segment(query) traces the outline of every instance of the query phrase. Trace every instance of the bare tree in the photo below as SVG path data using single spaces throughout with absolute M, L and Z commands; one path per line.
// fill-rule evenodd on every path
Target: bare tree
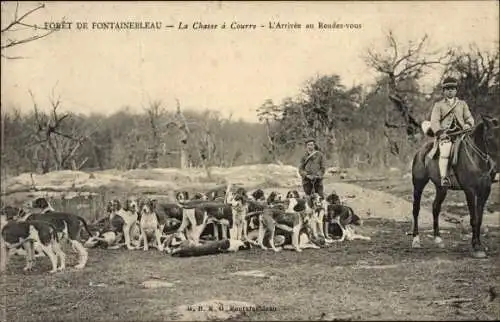
M 147 162 L 154 167 L 158 167 L 159 161 L 160 150 L 161 142 L 160 124 L 161 119 L 165 112 L 161 102 L 162 101 L 156 101 L 150 102 L 149 107 L 145 109 L 150 127 L 151 131 L 152 141 L 149 149 L 151 152 L 150 159 L 152 159 Z
M 263 145 L 271 155 L 274 161 L 279 164 L 283 163 L 279 160 L 278 151 L 278 147 L 273 133 L 271 128 L 271 124 L 279 120 L 282 112 L 279 106 L 275 105 L 272 100 L 268 99 L 257 109 L 258 118 L 261 123 L 265 123 L 266 129 L 267 138 L 268 142 L 263 144 Z
M 20 12 L 19 7 L 19 2 L 16 2 L 12 19 L 6 20 L 6 11 L 5 7 L 7 3 L 2 2 L 2 14 L 1 43 L 1 56 L 7 59 L 16 59 L 23 58 L 18 56 L 10 56 L 5 53 L 7 49 L 11 48 L 32 42 L 45 37 L 56 31 L 56 29 L 49 29 L 27 22 L 27 20 L 41 10 L 45 8 L 45 4 L 39 4 L 35 7 L 23 13 Z
M 67 168 L 70 162 L 74 171 L 80 169 L 88 159 L 85 158 L 77 164 L 74 158 L 77 152 L 95 129 L 87 134 L 81 134 L 76 122 L 70 120 L 76 116 L 71 113 L 61 113 L 59 109 L 61 105 L 60 98 L 51 97 L 51 113 L 47 114 L 41 112 L 37 104 L 31 91 L 30 92 L 33 102 L 34 116 L 33 141 L 31 145 L 35 148 L 35 153 L 46 152 L 43 162 L 42 167 L 44 174 L 50 170 L 50 161 L 53 161 L 56 170 Z
M 452 51 L 448 50 L 444 53 L 426 51 L 428 39 L 428 34 L 424 35 L 418 42 L 409 41 L 408 46 L 400 46 L 393 33 L 390 30 L 387 36 L 388 48 L 384 53 L 378 53 L 370 49 L 368 49 L 365 59 L 368 65 L 387 77 L 387 81 L 389 97 L 394 104 L 396 108 L 403 117 L 405 123 L 399 126 L 388 122 L 387 127 L 414 127 L 419 128 L 419 123 L 408 111 L 408 107 L 406 103 L 408 91 L 401 88 L 400 84 L 405 80 L 409 79 L 418 80 L 428 68 L 432 68 L 436 65 L 443 65 L 447 63 L 452 55 Z
M 479 49 L 477 45 L 471 44 L 467 50 L 458 50 L 452 57 L 444 73 L 444 77 L 449 75 L 457 77 L 460 81 L 459 84 L 459 92 L 476 113 L 489 113 L 495 116 L 500 116 L 498 105 L 499 92 L 498 87 L 500 83 L 500 55 L 498 48 L 490 52 Z
M 166 125 L 167 128 L 173 126 L 178 130 L 180 161 L 180 165 L 181 169 L 188 168 L 191 162 L 189 155 L 188 149 L 189 147 L 188 143 L 192 140 L 193 134 L 189 126 L 189 124 L 184 115 L 181 108 L 180 101 L 176 98 L 177 105 L 173 120 L 168 122 Z M 195 144 L 195 148 L 199 156 L 209 179 L 211 179 L 211 174 L 206 162 L 206 157 L 203 152 L 201 147 L 197 144 Z M 198 127 L 199 127 L 199 124 L 190 124 Z

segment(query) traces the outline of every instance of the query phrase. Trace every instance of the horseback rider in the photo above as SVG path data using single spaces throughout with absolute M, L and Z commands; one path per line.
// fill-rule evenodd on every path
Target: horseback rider
M 431 115 L 430 126 L 438 141 L 440 154 L 438 163 L 441 179 L 441 185 L 445 187 L 450 186 L 450 181 L 447 175 L 448 163 L 452 145 L 452 139 L 449 135 L 450 131 L 465 130 L 474 126 L 474 119 L 466 102 L 456 97 L 458 84 L 457 80 L 452 77 L 448 77 L 443 80 L 442 86 L 444 98 L 434 104 Z
M 309 196 L 314 193 L 318 193 L 322 197 L 324 197 L 323 178 L 325 173 L 324 158 L 323 154 L 318 148 L 314 139 L 310 138 L 305 141 L 306 145 L 306 151 L 305 155 L 301 158 L 299 166 L 299 173 L 302 179 L 303 188 L 306 195 Z

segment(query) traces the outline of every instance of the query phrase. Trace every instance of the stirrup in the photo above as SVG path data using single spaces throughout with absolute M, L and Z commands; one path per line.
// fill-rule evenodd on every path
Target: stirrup
M 448 177 L 445 177 L 441 178 L 441 186 L 445 187 L 449 187 L 451 184 L 450 179 Z

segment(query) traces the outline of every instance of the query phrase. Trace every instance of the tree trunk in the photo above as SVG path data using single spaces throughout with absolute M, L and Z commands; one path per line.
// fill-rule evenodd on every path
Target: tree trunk
M 187 153 L 185 145 L 181 143 L 180 152 L 180 167 L 181 169 L 185 169 L 189 167 L 189 162 Z
M 5 242 L 2 237 L 1 239 L 0 237 L 0 272 L 4 272 L 6 270 L 7 262 L 7 251 Z

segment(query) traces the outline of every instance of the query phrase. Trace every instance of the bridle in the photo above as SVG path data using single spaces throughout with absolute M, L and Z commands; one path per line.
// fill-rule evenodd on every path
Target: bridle
M 471 154 L 470 150 L 472 150 L 477 157 L 482 161 L 486 163 L 489 167 L 488 172 L 481 176 L 491 177 L 492 173 L 495 169 L 495 163 L 488 152 L 488 146 L 486 134 L 486 126 L 485 120 L 483 118 L 482 122 L 468 129 L 461 130 L 455 131 L 447 135 L 454 136 L 461 136 L 460 141 L 471 149 L 465 149 L 465 152 L 470 160 L 478 170 L 480 168 L 475 160 Z M 480 126 L 485 127 L 485 129 L 483 129 L 482 138 L 484 142 L 484 147 L 485 151 L 482 151 L 477 145 L 471 137 L 471 134 Z

